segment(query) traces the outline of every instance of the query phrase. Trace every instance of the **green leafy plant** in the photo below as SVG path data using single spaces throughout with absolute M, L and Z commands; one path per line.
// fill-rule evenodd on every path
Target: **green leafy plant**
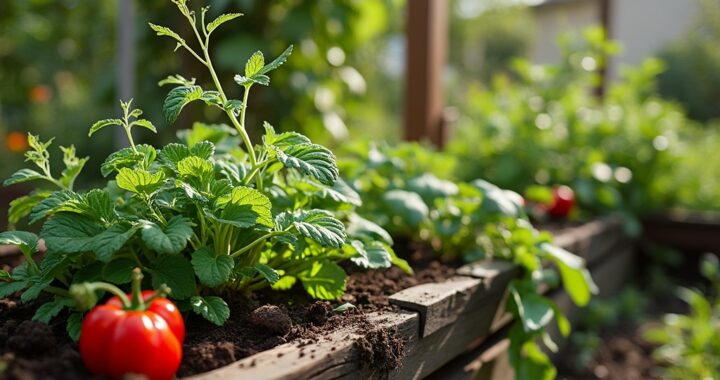
M 655 358 L 668 365 L 664 372 L 665 378 L 672 379 L 686 379 L 690 378 L 705 379 L 712 379 L 720 377 L 720 263 L 717 256 L 708 253 L 700 263 L 700 273 L 709 281 L 710 285 L 705 292 L 698 289 L 680 288 L 677 295 L 691 307 L 688 315 L 668 314 L 664 316 L 662 326 L 646 331 L 645 336 L 650 341 L 660 345 L 653 353 Z
M 461 108 L 463 115 L 459 120 L 457 137 L 450 143 L 449 150 L 467 164 L 457 167 L 459 177 L 468 180 L 481 177 L 531 198 L 548 194 L 554 186 L 567 185 L 575 191 L 580 213 L 574 216 L 581 219 L 612 212 L 633 215 L 678 204 L 703 208 L 712 207 L 715 196 L 708 185 L 697 183 L 697 178 L 714 182 L 713 176 L 701 176 L 704 165 L 691 166 L 682 162 L 706 160 L 709 149 L 698 150 L 711 133 L 701 135 L 697 124 L 689 119 L 678 105 L 658 97 L 655 81 L 664 66 L 659 60 L 651 59 L 637 67 L 624 69 L 621 80 L 609 85 L 602 100 L 596 96 L 599 74 L 605 56 L 618 50 L 616 44 L 606 42 L 601 29 L 588 29 L 580 39 L 569 35 L 559 40 L 563 60 L 557 65 L 535 65 L 521 58 L 514 62 L 512 75 L 497 76 L 486 88 L 477 83 L 469 89 Z M 546 186 L 545 191 L 538 191 L 538 186 Z
M 354 208 L 361 204 L 359 196 L 341 180 L 333 152 L 296 132 L 278 133 L 266 122 L 261 144 L 252 144 L 245 122 L 250 90 L 256 85 L 268 86 L 271 72 L 283 64 L 292 53 L 292 46 L 267 64 L 261 52 L 254 53 L 235 80 L 242 92 L 242 100 L 229 97 L 215 72 L 209 48 L 213 31 L 241 14 L 224 14 L 206 24 L 207 7 L 198 14 L 189 8 L 186 0 L 173 0 L 197 40 L 191 43 L 167 27 L 149 24 L 158 35 L 170 38 L 205 67 L 212 81 L 211 91 L 179 75 L 169 76 L 160 85 L 173 85 L 164 102 L 163 112 L 168 123 L 173 123 L 186 105 L 198 101 L 223 110 L 232 126 L 196 123 L 192 130 L 179 133 L 182 143 L 171 143 L 159 149 L 134 142 L 132 130 L 138 127 L 155 132 L 155 128 L 130 101 L 121 103 L 123 118 L 101 120 L 90 127 L 90 136 L 112 126 L 124 129 L 130 146 L 109 155 L 100 167 L 103 177 L 112 176 L 106 187 L 83 192 L 74 191 L 71 184 L 86 160 L 75 158 L 73 148 L 63 148 L 67 168 L 59 178 L 52 177 L 48 165 L 50 144 L 31 136 L 33 150 L 26 157 L 42 169 L 38 172 L 23 168 L 6 181 L 6 185 L 39 179 L 59 187 L 56 191 L 38 190 L 14 203 L 11 218 L 16 221 L 28 215 L 30 224 L 45 220 L 39 234 L 11 231 L 0 234 L 0 243 L 18 245 L 28 260 L 10 273 L 1 272 L 0 298 L 22 290 L 21 301 L 32 301 L 45 292 L 55 297 L 41 306 L 34 318 L 47 321 L 66 307 L 72 307 L 65 289 L 74 283 L 101 280 L 121 286 L 130 282 L 134 266 L 148 273 L 153 288 L 167 283 L 179 305 L 217 324 L 223 324 L 230 312 L 222 296 L 229 292 L 252 291 L 267 287 L 283 290 L 300 283 L 311 297 L 334 300 L 344 294 L 346 274 L 337 263 L 346 259 L 368 268 L 389 267 L 393 262 L 408 269 L 406 263 L 395 256 L 384 236 L 380 227 L 368 221 L 364 230 L 348 230 L 342 221 L 354 219 Z M 68 330 L 76 337 L 81 314 L 75 312 L 69 320 Z M 48 249 L 39 264 L 34 260 L 40 236 Z
M 467 261 L 494 259 L 511 261 L 522 269 L 522 275 L 512 281 L 509 287 L 510 297 L 507 310 L 515 316 L 516 322 L 510 330 L 510 359 L 520 379 L 554 379 L 556 371 L 546 354 L 541 349 L 537 341 L 542 341 L 551 351 L 557 348 L 544 328 L 555 318 L 562 334 L 569 335 L 570 323 L 554 303 L 542 295 L 542 291 L 558 285 L 560 281 L 574 303 L 581 306 L 587 305 L 596 288 L 585 266 L 584 260 L 552 244 L 551 234 L 537 231 L 528 221 L 520 195 L 480 179 L 469 182 L 453 181 L 449 174 L 454 160 L 414 144 L 402 144 L 396 147 L 362 143 L 348 148 L 347 158 L 340 160 L 340 166 L 347 179 L 367 202 L 357 210 L 361 217 L 351 222 L 349 228 L 368 220 L 375 220 L 394 237 L 429 245 L 446 260 L 461 259 Z

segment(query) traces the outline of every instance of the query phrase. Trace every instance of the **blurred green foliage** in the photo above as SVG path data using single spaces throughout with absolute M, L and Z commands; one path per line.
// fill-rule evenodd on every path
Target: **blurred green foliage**
M 664 372 L 663 378 L 672 380 L 679 379 L 715 379 L 720 377 L 720 264 L 717 256 L 708 253 L 700 263 L 700 273 L 711 284 L 702 291 L 698 289 L 680 288 L 677 295 L 690 306 L 690 311 L 687 315 L 671 314 L 664 315 L 662 325 L 646 332 L 645 336 L 650 341 L 661 345 L 653 353 L 655 358 L 668 365 Z
M 487 88 L 477 82 L 467 93 L 465 102 L 460 105 L 462 116 L 458 123 L 456 137 L 448 149 L 465 164 L 458 166 L 460 177 L 464 179 L 483 177 L 498 185 L 521 193 L 533 185 L 569 185 L 574 189 L 582 210 L 588 215 L 620 210 L 635 213 L 672 205 L 703 208 L 719 208 L 717 176 L 709 174 L 718 164 L 708 163 L 705 168 L 695 167 L 699 160 L 707 161 L 711 157 L 718 157 L 718 153 L 708 146 L 719 139 L 710 131 L 703 131 L 697 123 L 687 118 L 682 107 L 658 97 L 655 83 L 656 77 L 664 69 L 661 61 L 651 59 L 638 67 L 624 69 L 622 80 L 607 89 L 605 98 L 601 101 L 595 94 L 604 57 L 618 50 L 617 44 L 606 42 L 601 28 L 586 29 L 581 39 L 568 35 L 559 39 L 563 60 L 557 65 L 539 66 L 522 59 L 513 62 L 513 76 L 498 74 Z M 707 168 L 707 177 L 697 176 Z
M 243 23 L 217 32 L 216 61 L 220 77 L 232 78 L 252 53 L 262 47 L 267 56 L 278 55 L 287 45 L 294 44 L 296 51 L 285 70 L 274 78 L 274 86 L 257 92 L 248 123 L 266 119 L 284 130 L 300 130 L 322 143 L 340 143 L 355 133 L 371 134 L 379 138 L 396 139 L 400 131 L 387 125 L 400 125 L 404 0 L 332 0 L 304 1 L 215 0 L 211 2 L 210 18 L 225 12 L 244 12 Z M 80 154 L 97 153 L 94 157 L 101 157 L 110 152 L 113 145 L 109 134 L 91 146 L 83 135 L 92 121 L 112 113 L 115 100 L 117 1 L 105 0 L 86 2 L 75 0 L 12 0 L 0 2 L 0 110 L 0 135 L 5 140 L 0 148 L 0 156 L 8 159 L 0 172 L 5 177 L 22 162 L 22 148 L 13 153 L 7 148 L 7 132 L 30 132 L 45 136 L 58 135 L 58 142 L 65 145 L 75 143 Z M 162 20 L 172 28 L 183 21 L 169 12 L 168 0 L 135 1 L 136 79 L 135 104 L 150 110 L 160 110 L 165 93 L 156 84 L 172 72 L 182 71 L 200 77 L 203 68 L 191 60 L 172 54 L 173 47 L 159 42 L 147 25 L 148 20 Z M 157 111 L 146 116 L 159 126 L 159 138 L 146 134 L 138 135 L 138 141 L 158 143 L 171 140 L 174 136 Z M 198 105 L 180 119 L 180 126 L 190 127 L 190 121 L 199 118 L 214 123 L 221 115 Z M 98 167 L 100 162 L 90 162 L 89 167 Z M 258 136 L 263 131 L 249 131 Z M 86 23 L 89 18 L 99 22 Z M 87 171 L 95 177 L 100 173 Z
M 707 121 L 711 119 L 720 118 L 720 50 L 717 45 L 720 40 L 720 2 L 713 0 L 702 0 L 698 19 L 693 27 L 682 38 L 668 46 L 660 52 L 659 56 L 667 65 L 667 70 L 659 76 L 659 88 L 661 96 L 681 102 L 687 110 L 690 117 L 702 121 Z
M 53 1 L 45 0 L 29 0 L 25 1 L 0 1 L 0 107 L 0 156 L 3 160 L 0 175 L 6 177 L 19 166 L 28 143 L 8 139 L 8 133 L 16 131 L 24 136 L 27 131 L 47 136 L 57 135 L 57 142 L 64 146 L 83 141 L 88 125 L 101 116 L 112 112 L 115 44 L 112 38 L 115 25 L 115 0 L 101 0 L 83 3 L 73 0 Z M 106 140 L 97 146 L 108 145 Z M 87 22 L 90 18 L 97 22 Z

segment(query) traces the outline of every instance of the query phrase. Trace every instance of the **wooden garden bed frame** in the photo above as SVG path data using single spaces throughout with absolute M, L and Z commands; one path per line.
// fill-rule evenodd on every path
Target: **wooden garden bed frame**
M 369 318 L 376 329 L 393 328 L 405 342 L 405 355 L 402 359 L 402 366 L 389 372 L 379 373 L 363 365 L 357 343 L 362 336 L 351 329 L 341 329 L 315 343 L 300 346 L 296 343 L 288 343 L 246 358 L 216 370 L 189 377 L 198 380 L 213 380 L 246 378 L 256 380 L 315 379 L 358 379 L 365 378 L 416 379 L 425 378 L 450 379 L 460 378 L 513 379 L 513 373 L 508 363 L 506 334 L 511 318 L 505 311 L 506 286 L 519 273 L 518 268 L 507 262 L 497 261 L 485 261 L 464 266 L 458 270 L 458 275 L 445 282 L 425 284 L 406 289 L 391 296 L 391 302 L 399 307 L 400 311 L 371 314 Z M 615 294 L 622 286 L 632 272 L 635 242 L 625 236 L 619 217 L 609 217 L 557 233 L 556 244 L 585 258 L 603 297 Z M 579 316 L 579 311 L 564 292 L 547 290 L 574 323 Z M 555 332 L 550 332 L 562 343 Z

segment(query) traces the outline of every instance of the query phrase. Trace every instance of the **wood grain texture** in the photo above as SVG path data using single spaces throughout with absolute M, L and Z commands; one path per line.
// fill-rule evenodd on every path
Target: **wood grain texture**
M 454 323 L 465 310 L 478 306 L 477 301 L 485 294 L 482 280 L 474 278 L 457 276 L 445 282 L 424 284 L 412 287 L 399 292 L 389 297 L 391 303 L 407 310 L 418 311 L 420 318 L 420 337 L 425 337 L 450 324 Z
M 224 367 L 188 378 L 198 380 L 222 380 L 249 379 L 253 380 L 270 379 L 278 380 L 307 379 L 359 378 L 374 373 L 361 362 L 357 341 L 368 332 L 349 328 L 339 330 L 317 342 L 304 345 L 296 343 L 285 344 L 241 360 Z M 416 338 L 419 327 L 417 313 L 411 312 L 372 314 L 367 317 L 376 330 L 387 328 L 397 329 L 398 335 L 407 340 Z

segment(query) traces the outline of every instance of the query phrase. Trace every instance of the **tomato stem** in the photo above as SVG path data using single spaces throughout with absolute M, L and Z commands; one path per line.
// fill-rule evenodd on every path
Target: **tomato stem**
M 115 285 L 103 282 L 99 282 L 75 284 L 70 287 L 70 293 L 75 299 L 79 306 L 84 309 L 91 309 L 97 302 L 97 295 L 94 293 L 98 290 L 106 291 L 118 297 L 122 305 L 125 310 L 141 311 L 146 310 L 147 307 L 154 299 L 167 296 L 172 290 L 165 284 L 162 284 L 152 295 L 143 301 L 142 288 L 142 280 L 144 276 L 139 268 L 135 268 L 132 272 L 131 292 L 130 297 Z

